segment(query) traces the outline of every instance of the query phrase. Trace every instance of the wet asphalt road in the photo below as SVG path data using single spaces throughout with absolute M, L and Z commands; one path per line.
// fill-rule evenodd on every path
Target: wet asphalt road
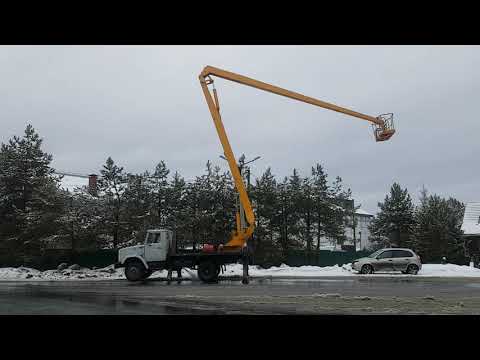
M 480 280 L 460 278 L 398 278 L 353 276 L 355 277 L 302 279 L 252 279 L 249 285 L 242 285 L 240 281 L 223 280 L 216 284 L 203 284 L 197 281 L 185 281 L 179 284 L 175 282 L 169 285 L 165 281 L 154 279 L 139 283 L 130 283 L 125 280 L 103 281 L 38 281 L 0 282 L 0 314 L 177 314 L 203 314 L 207 315 L 240 314 L 457 314 L 480 314 Z

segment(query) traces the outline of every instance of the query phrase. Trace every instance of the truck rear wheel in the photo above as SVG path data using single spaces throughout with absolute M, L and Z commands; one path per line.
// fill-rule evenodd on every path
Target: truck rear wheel
M 132 261 L 125 265 L 125 275 L 128 281 L 138 281 L 143 279 L 146 271 L 144 265 L 138 261 Z
M 197 270 L 198 276 L 202 282 L 209 283 L 216 282 L 218 278 L 219 271 L 218 270 L 218 266 L 213 262 L 209 261 L 205 261 L 201 263 L 200 263 Z

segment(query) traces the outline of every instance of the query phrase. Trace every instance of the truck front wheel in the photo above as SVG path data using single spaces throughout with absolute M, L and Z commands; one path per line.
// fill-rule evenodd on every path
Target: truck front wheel
M 143 279 L 146 271 L 144 265 L 138 261 L 133 261 L 126 264 L 125 269 L 125 275 L 128 281 L 138 281 Z
M 214 263 L 210 261 L 205 261 L 201 263 L 200 263 L 198 267 L 198 276 L 202 282 L 208 283 L 212 283 L 217 281 L 219 272 L 218 270 L 218 266 Z

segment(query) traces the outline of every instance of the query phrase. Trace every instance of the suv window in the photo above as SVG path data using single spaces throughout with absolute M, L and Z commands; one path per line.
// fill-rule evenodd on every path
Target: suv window
M 393 257 L 393 252 L 389 250 L 384 252 L 378 256 L 378 259 L 391 258 Z
M 411 252 L 404 250 L 394 250 L 394 257 L 398 258 L 413 257 L 413 254 Z

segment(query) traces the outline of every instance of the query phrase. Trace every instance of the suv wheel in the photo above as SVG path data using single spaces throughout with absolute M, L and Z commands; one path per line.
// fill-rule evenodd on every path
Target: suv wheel
M 407 273 L 412 275 L 416 275 L 417 274 L 419 270 L 417 265 L 411 264 L 409 265 L 408 265 L 407 269 Z
M 138 261 L 134 261 L 128 263 L 125 268 L 125 274 L 126 278 L 130 281 L 138 281 L 143 279 L 145 275 L 145 269 L 143 265 L 143 264 Z
M 366 264 L 362 266 L 361 270 L 361 274 L 372 274 L 373 272 L 373 267 L 370 265 L 368 264 Z

